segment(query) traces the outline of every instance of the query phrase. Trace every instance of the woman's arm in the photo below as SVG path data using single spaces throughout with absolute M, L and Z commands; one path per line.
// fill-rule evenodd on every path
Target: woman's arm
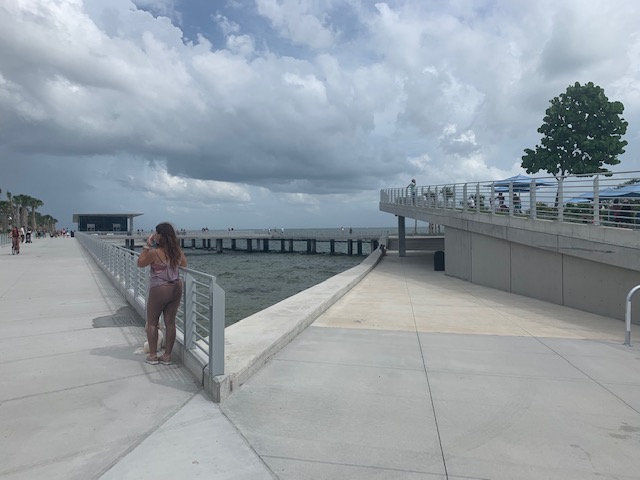
M 153 241 L 153 234 L 147 240 L 146 244 L 143 249 L 138 259 L 137 263 L 138 267 L 143 268 L 153 263 L 154 255 L 152 251 L 151 245 Z

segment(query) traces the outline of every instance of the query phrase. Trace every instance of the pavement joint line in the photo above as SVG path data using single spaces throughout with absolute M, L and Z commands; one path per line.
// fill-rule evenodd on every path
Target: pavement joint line
M 540 339 L 536 338 L 539 342 L 554 353 L 561 358 L 575 369 L 584 375 L 588 378 L 594 383 L 599 386 L 613 396 L 613 397 L 618 399 L 621 403 L 629 408 L 638 414 L 640 414 L 640 411 L 625 401 L 618 395 L 613 392 L 612 391 L 590 375 L 575 365 L 568 359 L 560 353 L 555 350 L 550 346 L 541 341 Z
M 306 364 L 329 365 L 334 366 L 355 367 L 362 368 L 369 368 L 379 370 L 389 370 L 412 371 L 424 371 L 420 368 L 398 367 L 388 366 L 374 365 L 370 365 L 354 363 L 343 363 L 337 362 L 317 361 L 305 360 L 289 359 L 275 358 L 271 361 L 278 362 L 305 363 Z
M 0 401 L 0 406 L 7 403 L 33 398 L 60 393 L 93 386 L 110 383 L 133 378 L 151 375 L 160 371 L 161 367 L 162 371 L 175 370 L 180 370 L 179 366 L 175 364 L 168 366 L 164 366 L 154 369 L 147 372 L 110 379 L 92 383 L 87 383 L 60 389 L 41 392 L 31 394 L 7 399 Z M 196 380 L 192 383 L 201 387 Z
M 258 452 L 245 436 L 241 430 L 237 426 L 234 421 L 231 420 L 224 409 L 223 404 L 219 404 L 219 411 L 222 415 L 227 421 L 231 427 L 241 439 L 249 450 L 257 457 L 262 465 L 263 465 L 274 480 L 279 480 L 280 477 L 276 474 L 264 459 L 262 455 Z
M 418 329 L 413 300 L 407 280 L 407 274 L 404 275 L 406 289 L 414 323 L 415 334 L 420 352 L 423 369 L 427 385 L 428 392 L 436 430 L 442 461 L 446 479 L 449 478 L 445 454 L 440 431 L 436 409 L 429 378 L 429 373 L 427 368 L 425 354 L 420 337 L 420 333 Z M 401 264 L 404 270 L 406 260 L 403 258 Z
M 192 395 L 165 415 L 154 427 L 143 434 L 132 438 L 140 440 L 131 445 L 108 465 L 95 475 L 93 478 L 97 480 L 104 475 L 115 466 L 124 458 L 137 448 L 145 440 L 160 429 L 173 417 L 179 412 L 189 403 L 201 393 L 203 389 L 200 386 Z
M 119 445 L 124 441 L 130 441 L 138 439 L 145 434 L 140 435 L 128 435 L 106 443 L 94 448 L 81 449 L 64 455 L 60 455 L 52 458 L 40 460 L 40 461 L 27 465 L 23 465 L 7 470 L 0 471 L 0 477 L 4 476 L 28 471 L 37 468 L 58 463 L 66 460 L 85 455 L 102 451 L 110 447 Z M 102 474 L 92 477 L 97 480 Z
M 126 451 L 111 464 L 92 478 L 98 479 L 116 464 L 125 456 L 137 447 L 143 441 L 160 428 L 192 399 L 201 392 L 200 388 L 181 405 L 177 407 L 163 418 L 153 429 L 138 435 L 128 435 L 124 436 L 95 448 L 81 449 L 71 453 L 44 460 L 28 465 L 24 465 L 8 470 L 0 471 L 0 477 L 11 474 L 28 471 L 32 469 L 57 463 L 66 460 L 95 452 L 99 452 L 113 446 L 119 445 L 124 441 L 134 441 L 130 448 Z M 30 395 L 22 398 L 34 397 L 38 395 Z M 98 382 L 92 385 L 109 382 Z M 71 390 L 69 389 L 58 390 L 60 391 Z M 6 402 L 2 401 L 0 405 Z
M 422 470 L 416 470 L 396 468 L 373 465 L 358 464 L 341 462 L 334 462 L 323 460 L 319 460 L 296 457 L 288 457 L 272 455 L 264 455 L 264 458 L 268 458 L 282 460 L 287 460 L 327 465 L 343 466 L 366 469 L 371 469 L 395 472 L 410 473 L 422 474 L 437 475 L 446 478 L 445 474 Z M 456 477 L 459 478 L 475 478 L 477 477 Z

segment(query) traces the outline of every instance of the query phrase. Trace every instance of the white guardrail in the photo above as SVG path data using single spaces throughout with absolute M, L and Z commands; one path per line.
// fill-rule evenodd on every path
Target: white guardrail
M 509 179 L 424 186 L 417 186 L 415 196 L 408 187 L 382 189 L 380 193 L 380 203 L 462 211 L 481 214 L 500 215 L 565 222 L 581 223 L 622 228 L 640 228 L 640 171 L 630 171 L 570 176 L 564 178 L 515 176 Z
M 208 359 L 209 375 L 212 377 L 224 374 L 225 293 L 217 283 L 214 276 L 186 268 L 179 268 L 183 284 L 183 295 L 176 320 L 177 332 L 177 341 L 181 343 L 185 353 L 192 352 L 196 358 L 202 358 L 197 353 L 198 349 Z M 75 235 L 125 297 L 141 316 L 146 319 L 145 311 L 149 276 L 148 267 L 142 269 L 137 266 L 138 253 L 99 238 L 95 235 L 77 232 Z

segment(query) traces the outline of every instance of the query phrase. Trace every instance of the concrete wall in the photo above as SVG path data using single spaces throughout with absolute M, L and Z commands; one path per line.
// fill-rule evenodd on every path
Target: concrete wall
M 447 230 L 445 237 L 445 270 L 446 274 L 468 281 L 472 281 L 471 256 L 471 236 L 470 232 L 452 228 Z M 447 252 L 455 252 L 455 254 L 448 255 Z
M 446 274 L 493 288 L 623 320 L 625 315 L 625 298 L 630 289 L 640 283 L 640 272 L 545 249 L 533 247 L 491 236 L 455 228 L 447 227 L 445 234 Z M 640 317 L 640 294 L 631 304 L 635 324 Z

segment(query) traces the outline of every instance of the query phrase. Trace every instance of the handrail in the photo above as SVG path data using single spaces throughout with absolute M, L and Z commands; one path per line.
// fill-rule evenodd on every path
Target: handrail
M 380 189 L 380 204 L 398 206 L 417 210 L 426 209 L 454 210 L 470 214 L 501 215 L 525 219 L 588 224 L 599 226 L 640 229 L 640 171 L 597 173 L 568 176 L 563 178 L 549 177 L 531 177 L 522 181 L 488 181 L 418 186 L 415 202 L 406 187 Z
M 178 332 L 177 339 L 184 347 L 184 352 L 193 352 L 199 350 L 205 355 L 208 361 L 209 372 L 210 377 L 224 374 L 225 293 L 217 283 L 215 276 L 187 268 L 180 267 L 180 273 L 184 287 L 181 301 L 176 320 L 176 325 Z M 146 295 L 148 288 L 148 266 L 143 269 L 137 267 L 138 253 L 89 234 L 78 232 L 74 235 L 91 255 L 113 283 L 123 294 L 128 302 L 142 317 L 146 319 Z
M 625 316 L 625 324 L 626 328 L 625 335 L 625 343 L 623 343 L 627 346 L 631 346 L 631 299 L 636 292 L 640 289 L 640 284 L 631 289 L 627 295 L 626 299 Z

